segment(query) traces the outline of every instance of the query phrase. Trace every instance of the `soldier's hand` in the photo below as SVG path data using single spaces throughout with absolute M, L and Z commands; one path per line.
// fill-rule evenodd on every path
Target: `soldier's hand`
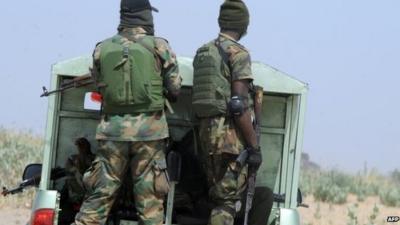
M 261 150 L 258 146 L 258 148 L 249 147 L 248 150 L 249 155 L 248 156 L 247 161 L 249 168 L 254 170 L 258 170 L 261 165 L 263 160 L 262 157 Z

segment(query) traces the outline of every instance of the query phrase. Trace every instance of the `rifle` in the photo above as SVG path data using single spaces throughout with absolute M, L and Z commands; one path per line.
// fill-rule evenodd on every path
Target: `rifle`
M 254 103 L 255 120 L 254 123 L 257 139 L 257 144 L 260 145 L 261 122 L 262 112 L 263 90 L 263 88 L 259 86 L 255 86 Z M 254 168 L 249 166 L 248 170 L 249 174 L 248 179 L 248 184 L 246 198 L 245 215 L 243 224 L 248 225 L 248 216 L 250 211 L 252 207 L 253 199 L 255 191 L 256 176 L 258 168 Z M 244 166 L 246 163 L 249 156 L 249 149 L 244 149 L 235 161 L 241 166 Z
M 39 96 L 42 97 L 47 97 L 50 95 L 60 92 L 62 92 L 69 89 L 76 88 L 84 87 L 92 84 L 96 84 L 97 88 L 101 88 L 106 86 L 107 85 L 100 83 L 98 85 L 93 77 L 94 72 L 92 69 L 91 72 L 87 74 L 77 77 L 73 78 L 72 80 L 68 81 L 65 82 L 60 85 L 60 88 L 50 91 L 47 90 L 44 86 L 42 87 L 43 91 L 43 93 Z
M 60 92 L 62 92 L 69 89 L 83 87 L 93 84 L 96 84 L 97 88 L 100 88 L 108 86 L 107 85 L 103 83 L 97 83 L 93 77 L 93 70 L 91 70 L 91 73 L 83 75 L 82 75 L 71 80 L 63 83 L 60 88 L 50 91 L 49 92 L 45 86 L 42 87 L 43 93 L 39 96 L 42 97 L 47 97 L 53 94 Z M 168 99 L 166 97 L 165 101 L 165 105 L 168 110 L 171 114 L 174 114 L 174 111 Z
M 23 181 L 16 187 L 11 189 L 6 189 L 8 188 L 4 187 L 2 189 L 1 195 L 6 196 L 8 195 L 12 195 L 23 192 L 23 190 L 31 186 L 35 186 L 39 185 L 41 179 L 41 175 L 39 173 L 31 178 L 27 179 Z M 60 178 L 64 177 L 68 174 L 67 173 L 64 168 L 55 167 L 57 168 L 53 168 L 51 172 L 51 180 L 56 180 Z

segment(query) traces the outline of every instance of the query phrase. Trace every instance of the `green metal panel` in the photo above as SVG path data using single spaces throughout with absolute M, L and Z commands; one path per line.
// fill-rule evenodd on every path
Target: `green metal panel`
M 46 125 L 45 139 L 45 143 L 43 153 L 42 169 L 41 180 L 39 188 L 41 190 L 47 190 L 49 187 L 50 172 L 52 167 L 52 160 L 51 162 L 53 152 L 52 151 L 53 135 L 54 135 L 53 131 L 55 130 L 56 122 L 56 96 L 48 96 L 48 109 Z M 57 76 L 51 76 L 51 82 L 50 87 L 53 88 L 57 87 L 58 81 Z
M 293 130 L 293 144 L 290 149 L 291 154 L 293 159 L 292 166 L 292 171 L 291 178 L 292 176 L 291 184 L 291 188 L 289 192 L 291 197 L 290 206 L 288 207 L 293 208 L 297 207 L 297 198 L 299 179 L 300 166 L 301 156 L 303 141 L 304 125 L 306 109 L 307 99 L 307 92 L 305 91 L 300 95 L 295 96 L 296 101 L 295 102 L 298 107 L 298 113 L 295 114 L 296 118 L 297 126 Z
M 95 132 L 100 116 L 99 112 L 85 109 L 83 103 L 84 103 L 85 93 L 95 90 L 95 87 L 92 85 L 74 90 L 69 90 L 61 94 L 59 98 L 57 116 L 57 132 L 55 143 L 56 154 L 54 154 L 54 166 L 64 167 L 66 160 L 70 155 L 78 153 L 75 145 L 74 144 L 75 140 L 80 137 L 85 137 L 91 142 L 92 150 L 95 153 L 97 149 L 97 142 L 95 139 Z M 59 76 L 61 83 L 70 80 L 71 77 L 67 76 Z M 63 184 L 63 180 L 61 180 L 56 182 L 55 189 L 59 190 Z
M 77 138 L 82 137 L 86 137 L 90 142 L 94 151 L 94 153 L 97 148 L 97 143 L 94 138 L 95 131 L 98 123 L 97 119 L 90 118 L 82 116 L 83 117 L 62 117 L 59 124 L 59 133 L 57 149 L 56 160 L 56 166 L 64 167 L 66 160 L 70 155 L 78 153 L 74 142 Z
M 286 116 L 286 97 L 280 96 L 265 95 L 263 101 L 261 132 L 261 140 L 260 138 L 263 154 L 263 163 L 257 175 L 257 186 L 267 186 L 273 190 L 277 182 L 279 169 L 281 162 L 281 158 L 284 147 Z
M 182 83 L 183 86 L 192 86 L 193 82 L 193 69 L 192 64 L 193 60 L 191 58 L 185 57 L 180 57 L 178 58 L 179 64 L 179 68 L 180 74 L 182 77 L 183 78 Z
M 307 90 L 307 84 L 304 83 L 270 66 L 263 63 L 257 62 L 253 62 L 252 66 L 252 70 L 255 84 L 264 87 L 264 90 L 275 93 L 292 94 L 300 94 Z
M 182 87 L 181 94 L 177 101 L 177 102 L 171 104 L 173 109 L 174 113 L 167 112 L 168 123 L 169 127 L 170 137 L 175 141 L 179 141 L 183 138 L 186 133 L 192 129 L 194 119 L 192 115 L 192 108 L 187 106 L 191 104 L 191 89 L 188 87 Z
M 89 73 L 89 69 L 92 65 L 92 60 L 91 56 L 87 55 L 88 56 L 82 56 L 62 61 L 57 63 L 53 65 L 52 71 L 52 75 L 55 76 L 63 75 L 74 76 L 78 76 L 82 75 L 87 74 Z
M 285 189 L 284 193 L 286 193 L 286 200 L 285 207 L 288 208 L 292 205 L 296 205 L 297 208 L 297 204 L 296 199 L 292 199 L 293 195 L 298 193 L 292 193 L 291 189 L 292 187 L 293 176 L 295 171 L 293 171 L 293 166 L 295 158 L 295 147 L 297 131 L 298 121 L 298 113 L 293 113 L 292 113 L 291 117 L 291 121 L 292 121 L 289 135 L 288 140 L 289 140 L 289 144 L 287 152 L 287 164 L 286 168 L 287 168 L 286 172 Z M 293 112 L 298 112 L 299 110 L 299 103 L 298 99 L 300 99 L 296 96 L 292 96 L 291 99 L 291 104 L 290 108 L 291 108 Z
M 287 175 L 288 167 L 288 158 L 289 140 L 289 136 L 291 128 L 292 121 L 291 118 L 293 112 L 292 109 L 292 105 L 291 103 L 293 99 L 290 95 L 286 100 L 286 112 L 285 123 L 286 125 L 284 135 L 284 141 L 283 148 L 281 152 L 281 158 L 279 174 L 280 182 L 276 185 L 274 191 L 276 192 L 274 193 L 285 194 L 286 185 L 287 185 L 286 181 L 288 178 L 288 173 Z M 277 207 L 285 207 L 280 203 L 276 203 Z
M 88 110 L 85 110 L 83 106 L 84 103 L 83 99 L 86 92 L 95 91 L 96 89 L 94 85 L 89 85 L 89 86 L 82 88 L 68 90 L 64 92 L 61 96 L 61 103 L 60 110 L 63 111 L 85 112 L 88 112 Z M 71 81 L 73 77 L 63 76 L 62 82 L 66 82 Z
M 60 109 L 60 95 L 52 95 L 48 97 L 48 109 L 46 126 L 45 143 L 43 157 L 43 162 L 42 177 L 40 185 L 40 190 L 45 190 L 49 189 L 50 185 L 50 172 L 51 168 L 55 165 L 55 151 L 52 151 L 57 148 L 58 126 L 59 119 L 58 117 L 58 113 Z M 89 66 L 91 66 L 91 58 L 88 56 L 83 56 L 59 62 L 53 65 L 51 73 L 52 73 L 51 80 L 50 89 L 52 90 L 58 87 L 61 81 L 60 79 L 60 75 L 66 75 L 77 76 L 89 73 Z

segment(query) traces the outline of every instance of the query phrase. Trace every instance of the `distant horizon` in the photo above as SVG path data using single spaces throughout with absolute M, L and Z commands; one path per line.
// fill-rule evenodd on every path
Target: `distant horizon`
M 359 168 L 355 170 L 348 170 L 341 168 L 338 165 L 328 166 L 327 167 L 322 165 L 317 161 L 315 161 L 312 155 L 308 152 L 303 150 L 302 152 L 303 154 L 307 154 L 309 157 L 309 162 L 316 163 L 320 168 L 321 169 L 325 171 L 335 170 L 355 175 L 354 174 L 365 171 L 366 168 L 369 171 L 375 171 L 375 170 L 382 175 L 388 176 L 392 172 L 396 170 L 400 170 L 400 166 L 392 169 L 391 170 L 383 171 L 378 168 L 374 167 L 370 167 L 368 166 L 368 162 L 364 162 L 363 168 Z M 36 137 L 45 139 L 45 131 L 41 132 L 38 131 L 34 129 L 30 129 L 14 127 L 8 127 L 1 124 L 0 125 L 0 131 L 3 129 L 12 131 L 12 132 L 32 134 L 34 136 L 38 136 Z

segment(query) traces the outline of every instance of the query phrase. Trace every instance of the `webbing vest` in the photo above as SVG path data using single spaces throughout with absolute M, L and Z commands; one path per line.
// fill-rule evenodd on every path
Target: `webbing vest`
M 113 37 L 102 42 L 100 52 L 100 73 L 97 80 L 107 86 L 100 90 L 103 97 L 103 112 L 107 114 L 124 114 L 150 112 L 159 111 L 164 108 L 163 83 L 160 69 L 158 69 L 157 62 L 154 50 L 155 46 L 154 37 L 146 36 L 135 41 L 129 41 L 118 34 Z
M 224 74 L 225 69 L 224 68 L 226 63 L 224 62 L 222 48 L 214 41 L 201 47 L 197 52 L 193 62 L 194 73 L 193 77 L 192 98 L 192 104 L 195 115 L 201 118 L 204 117 L 211 117 L 223 114 L 227 114 L 227 104 L 231 95 L 231 86 L 230 82 Z

